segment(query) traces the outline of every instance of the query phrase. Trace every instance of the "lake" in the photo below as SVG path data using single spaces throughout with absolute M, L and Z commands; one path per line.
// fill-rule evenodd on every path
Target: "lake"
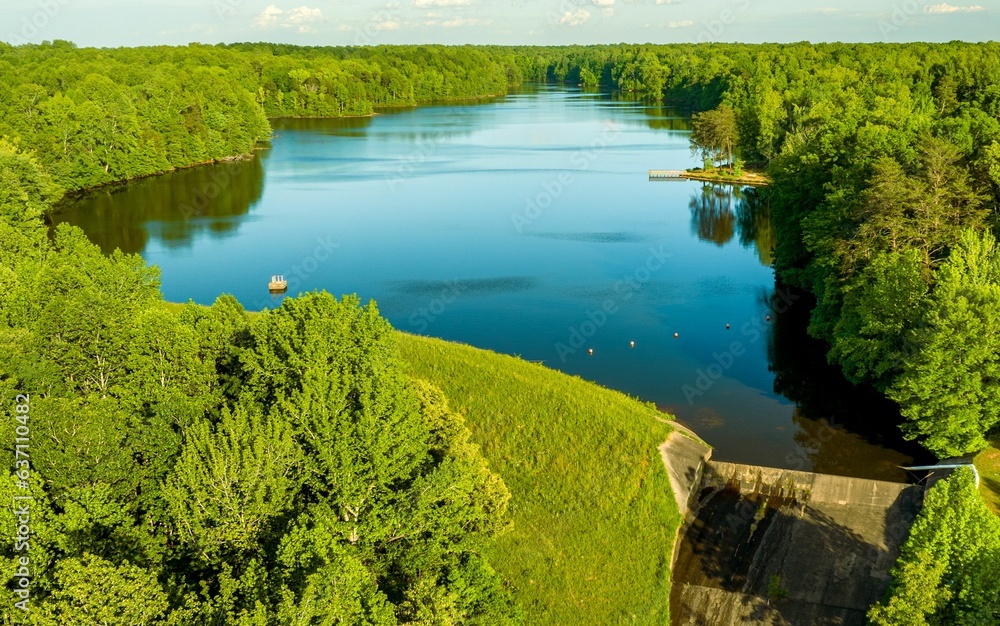
M 372 118 L 274 120 L 275 137 L 254 159 L 188 169 L 95 192 L 70 202 L 55 219 L 78 225 L 103 249 L 138 253 L 162 271 L 162 290 L 167 300 L 212 303 L 220 293 L 233 293 L 249 310 L 276 307 L 282 298 L 267 293 L 271 274 L 285 274 L 292 294 L 315 289 L 372 299 L 396 328 L 520 356 L 652 402 L 698 432 L 722 460 L 900 481 L 919 448 L 900 440 L 897 409 L 871 390 L 853 388 L 825 359 L 823 347 L 805 334 L 811 297 L 777 285 L 770 264 L 773 239 L 766 202 L 755 191 L 686 181 L 649 181 L 648 169 L 684 169 L 697 163 L 689 148 L 689 119 L 676 111 L 608 94 L 540 86 L 488 101 L 383 111 Z

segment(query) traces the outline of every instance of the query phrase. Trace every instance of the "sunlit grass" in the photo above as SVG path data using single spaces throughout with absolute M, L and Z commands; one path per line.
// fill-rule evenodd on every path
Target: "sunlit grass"
M 975 458 L 974 462 L 980 474 L 980 490 L 987 503 L 994 512 L 1000 515 L 1000 438 L 991 440 L 991 446 L 978 454 Z
M 501 475 L 512 494 L 513 528 L 499 539 L 488 555 L 491 563 L 513 585 L 516 598 L 527 613 L 527 624 L 668 624 L 671 546 L 680 518 L 657 447 L 672 429 L 661 413 L 651 406 L 618 393 L 522 360 L 443 341 L 399 333 L 400 352 L 416 376 L 427 379 L 445 391 L 451 405 L 462 413 L 495 472 Z

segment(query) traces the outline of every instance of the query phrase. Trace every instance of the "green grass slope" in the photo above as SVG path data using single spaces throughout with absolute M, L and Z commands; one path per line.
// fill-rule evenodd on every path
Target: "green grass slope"
M 498 539 L 487 558 L 511 583 L 530 625 L 669 624 L 669 557 L 680 518 L 657 447 L 671 430 L 662 413 L 625 395 L 519 359 L 449 342 L 399 333 L 399 351 L 416 376 L 430 381 L 445 392 L 453 409 L 460 411 L 493 469 L 500 474 L 510 490 L 513 528 Z
M 990 441 L 991 446 L 979 453 L 974 461 L 980 474 L 980 490 L 985 501 L 994 512 L 1000 515 L 1000 438 L 996 438 Z

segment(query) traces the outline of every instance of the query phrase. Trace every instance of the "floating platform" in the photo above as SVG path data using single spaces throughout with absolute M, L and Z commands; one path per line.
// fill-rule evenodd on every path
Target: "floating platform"
M 269 282 L 268 285 L 269 290 L 273 292 L 282 292 L 287 290 L 288 284 L 286 280 L 283 275 L 274 275 Z

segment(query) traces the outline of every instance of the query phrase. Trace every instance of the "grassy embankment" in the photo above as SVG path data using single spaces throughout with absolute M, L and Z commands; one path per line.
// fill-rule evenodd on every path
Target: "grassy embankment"
M 502 476 L 511 493 L 512 529 L 500 537 L 488 554 L 490 562 L 510 582 L 530 624 L 668 624 L 670 563 L 672 544 L 680 518 L 657 447 L 672 429 L 658 410 L 624 395 L 519 359 L 449 342 L 399 333 L 399 350 L 415 376 L 429 380 L 445 392 L 452 407 L 465 415 L 466 422 L 493 469 Z
M 657 447 L 673 429 L 661 412 L 621 393 L 516 358 L 441 340 L 397 333 L 399 351 L 415 376 L 429 380 L 444 391 L 452 408 L 461 412 L 494 471 L 501 475 L 511 493 L 512 529 L 498 539 L 488 555 L 490 562 L 513 586 L 517 602 L 524 608 L 528 624 L 669 624 L 670 554 L 681 519 Z M 184 305 L 166 302 L 167 309 L 179 314 Z
M 980 475 L 980 490 L 983 497 L 993 511 L 1000 516 L 1000 438 L 991 440 L 991 446 L 977 455 L 974 461 Z

